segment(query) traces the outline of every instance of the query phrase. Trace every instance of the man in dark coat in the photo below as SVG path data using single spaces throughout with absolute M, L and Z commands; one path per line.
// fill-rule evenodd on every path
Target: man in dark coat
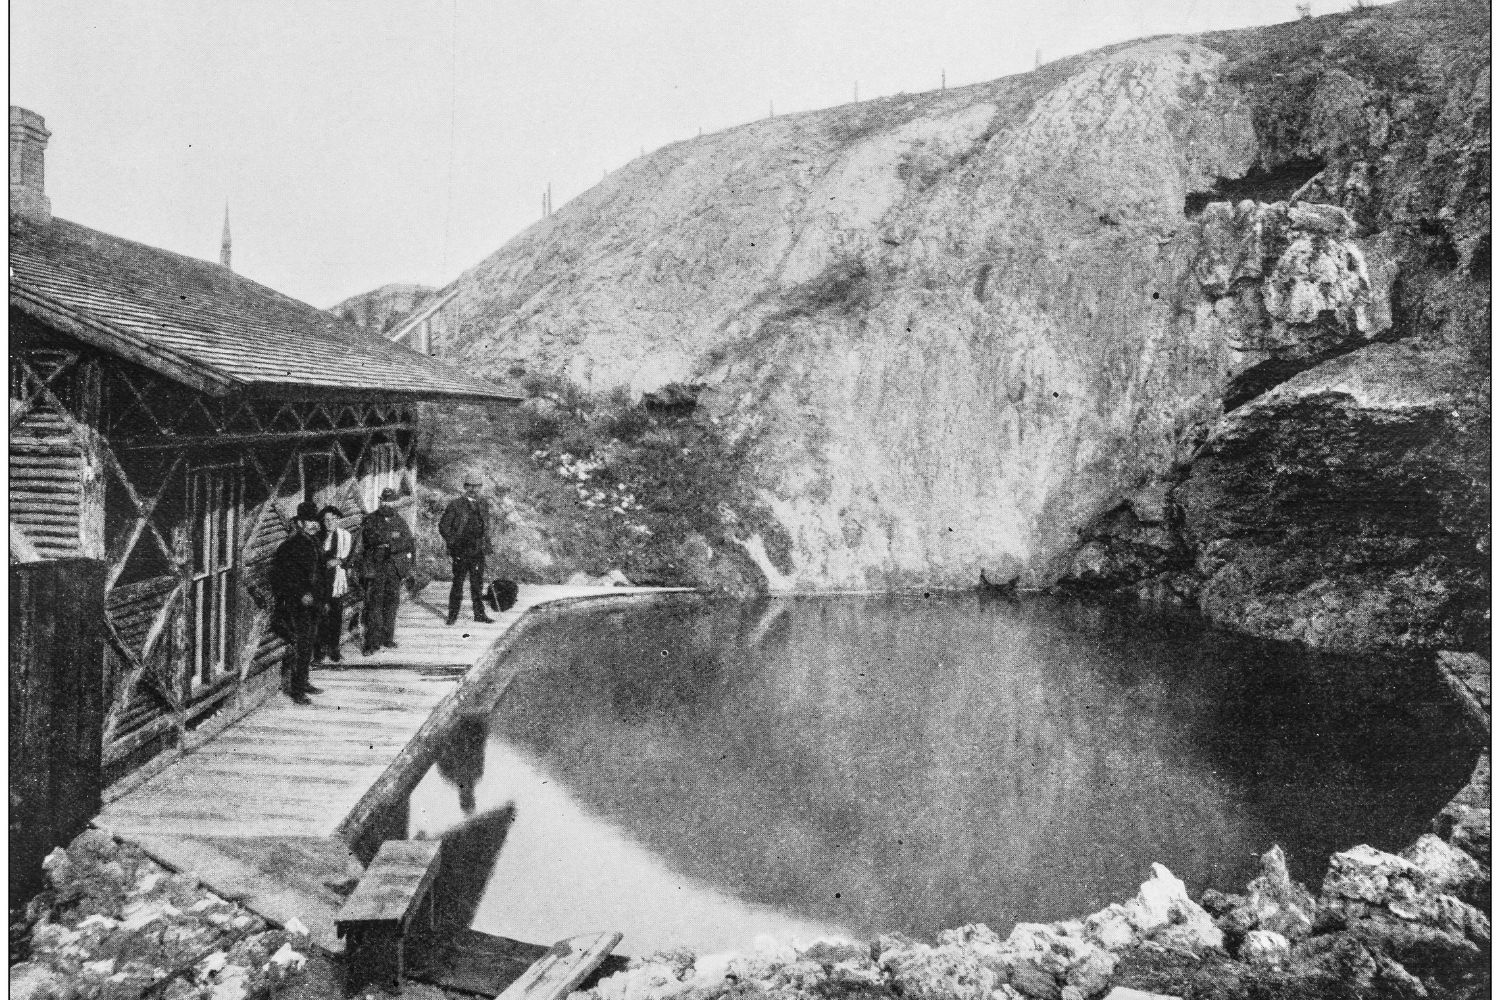
M 489 530 L 490 514 L 488 503 L 480 495 L 481 485 L 478 474 L 470 472 L 465 475 L 463 494 L 448 504 L 439 522 L 439 532 L 445 543 L 452 561 L 452 584 L 450 590 L 447 624 L 456 623 L 462 601 L 464 581 L 468 580 L 475 622 L 491 622 L 485 612 L 482 598 L 486 555 L 490 550 Z
M 399 497 L 395 489 L 387 488 L 381 494 L 379 507 L 365 518 L 361 530 L 362 555 L 360 561 L 360 574 L 365 583 L 363 654 L 370 655 L 379 648 L 396 648 L 395 627 L 403 581 L 411 572 L 415 557 L 415 542 L 406 521 L 391 505 Z
M 272 624 L 274 632 L 288 644 L 288 650 L 282 665 L 282 690 L 298 704 L 310 704 L 308 695 L 322 692 L 309 683 L 309 671 L 323 610 L 320 597 L 326 590 L 324 561 L 317 536 L 320 528 L 319 510 L 316 504 L 304 501 L 297 508 L 293 534 L 279 546 L 273 556 L 267 580 L 274 597 Z

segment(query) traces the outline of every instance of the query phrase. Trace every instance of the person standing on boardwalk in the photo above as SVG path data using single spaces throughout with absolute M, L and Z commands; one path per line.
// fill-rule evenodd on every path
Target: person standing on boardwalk
M 323 530 L 320 540 L 324 569 L 325 590 L 323 596 L 325 610 L 316 645 L 315 658 L 341 662 L 340 646 L 342 637 L 344 601 L 349 589 L 346 566 L 353 548 L 353 534 L 340 526 L 342 513 L 337 507 L 330 505 L 321 509 L 320 516 Z
M 464 582 L 468 580 L 475 622 L 492 622 L 485 612 L 482 595 L 484 585 L 485 557 L 490 550 L 489 530 L 490 514 L 488 503 L 480 496 L 481 484 L 479 474 L 470 472 L 464 476 L 464 493 L 448 504 L 439 522 L 439 532 L 445 543 L 452 561 L 452 582 L 450 590 L 447 625 L 456 623 L 462 601 Z
M 326 586 L 324 579 L 326 570 L 317 535 L 320 527 L 318 506 L 305 500 L 297 507 L 293 534 L 277 548 L 272 559 L 267 579 L 274 598 L 272 624 L 273 632 L 287 643 L 288 649 L 282 665 L 282 690 L 298 704 L 310 704 L 308 695 L 322 692 L 309 682 L 309 671 L 323 610 L 322 596 Z
M 361 576 L 365 583 L 363 654 L 370 655 L 380 648 L 396 648 L 395 627 L 403 581 L 411 572 L 415 555 L 415 544 L 408 525 L 391 504 L 399 497 L 395 489 L 387 488 L 381 494 L 379 507 L 365 518 L 361 531 Z

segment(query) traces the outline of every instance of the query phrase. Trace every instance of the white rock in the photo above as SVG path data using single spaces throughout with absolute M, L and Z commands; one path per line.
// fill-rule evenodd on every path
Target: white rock
M 289 943 L 284 943 L 281 947 L 270 959 L 271 963 L 279 967 L 300 970 L 305 966 L 307 960 L 305 955 L 293 949 Z
M 1140 933 L 1147 934 L 1170 922 L 1174 904 L 1189 901 L 1185 884 L 1160 863 L 1152 863 L 1153 877 L 1141 885 L 1139 893 L 1131 902 L 1126 904 L 1130 921 Z
M 284 930 L 291 935 L 305 938 L 310 936 L 310 932 L 304 923 L 295 916 L 293 916 L 284 924 Z
M 723 982 L 731 970 L 732 964 L 736 956 L 732 953 L 721 953 L 695 957 L 691 982 L 695 988 L 708 988 Z
M 1107 950 L 1118 950 L 1131 944 L 1136 939 L 1136 932 L 1129 919 L 1130 912 L 1126 906 L 1118 903 L 1109 906 L 1089 916 L 1084 922 L 1084 934 L 1088 938 Z
M 1105 996 L 1104 1000 L 1183 1000 L 1180 997 L 1158 994 L 1125 987 L 1115 987 Z
M 248 970 L 238 966 L 231 966 L 225 972 L 218 982 L 213 987 L 211 994 L 212 1000 L 243 1000 L 247 992 Z
M 83 963 L 82 968 L 88 974 L 102 978 L 111 977 L 115 972 L 115 962 L 113 958 L 98 961 Z
M 1253 930 L 1248 932 L 1241 946 L 1239 956 L 1241 960 L 1253 966 L 1270 967 L 1278 966 L 1286 962 L 1290 957 L 1290 943 L 1284 936 L 1273 931 Z

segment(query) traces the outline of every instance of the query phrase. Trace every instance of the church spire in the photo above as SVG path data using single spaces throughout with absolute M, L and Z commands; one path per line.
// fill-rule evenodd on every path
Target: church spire
M 227 269 L 232 269 L 231 262 L 231 235 L 228 203 L 226 199 L 225 213 L 221 241 L 220 263 Z

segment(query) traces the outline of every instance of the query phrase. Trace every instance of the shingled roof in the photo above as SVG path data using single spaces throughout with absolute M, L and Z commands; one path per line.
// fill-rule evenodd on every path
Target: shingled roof
M 340 396 L 520 400 L 522 392 L 470 375 L 452 365 L 391 342 L 215 264 L 140 244 L 56 218 L 44 224 L 13 215 L 9 226 L 10 304 L 23 312 L 96 346 L 215 396 L 237 391 L 280 397 Z

